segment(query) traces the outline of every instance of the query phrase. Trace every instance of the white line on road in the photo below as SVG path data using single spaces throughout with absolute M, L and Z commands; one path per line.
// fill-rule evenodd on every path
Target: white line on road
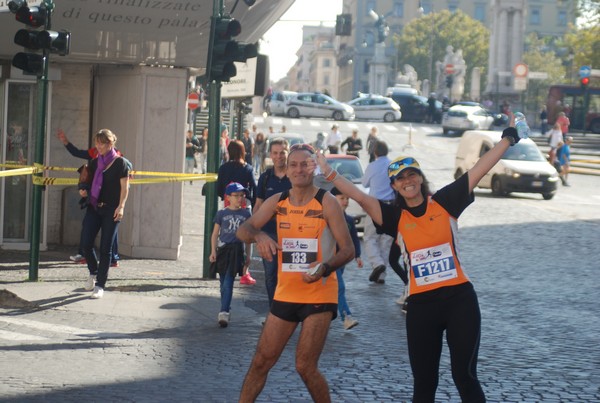
M 50 331 L 58 333 L 65 333 L 71 335 L 95 335 L 99 332 L 86 329 L 77 328 L 69 326 L 64 325 L 60 325 L 36 321 L 25 319 L 20 318 L 0 317 L 0 322 L 3 322 L 15 325 L 24 326 L 37 329 L 42 330 Z
M 2 330 L 0 330 L 0 339 L 6 340 L 19 341 L 33 340 L 37 341 L 42 340 L 48 340 L 48 339 L 44 337 L 25 334 Z

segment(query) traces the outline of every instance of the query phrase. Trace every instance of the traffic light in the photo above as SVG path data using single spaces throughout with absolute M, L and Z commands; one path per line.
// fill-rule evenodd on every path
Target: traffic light
M 337 15 L 336 19 L 335 34 L 338 36 L 350 36 L 352 31 L 352 14 L 341 14 Z
M 229 82 L 231 78 L 235 76 L 237 72 L 234 62 L 246 62 L 247 59 L 256 57 L 259 53 L 256 45 L 239 42 L 231 39 L 241 33 L 241 24 L 235 19 L 228 17 L 218 17 L 213 19 L 214 26 L 211 29 L 211 39 L 209 48 L 208 63 L 209 81 Z
M 451 88 L 453 83 L 453 76 L 451 75 L 447 75 L 446 78 L 446 86 L 447 88 Z
M 70 32 L 66 31 L 39 30 L 21 29 L 16 32 L 14 39 L 14 43 L 32 51 L 43 51 L 40 53 L 34 53 L 20 52 L 15 55 L 12 61 L 12 65 L 22 70 L 24 74 L 33 75 L 40 77 L 44 74 L 44 68 L 49 53 L 56 53 L 62 56 L 69 54 L 70 44 Z M 10 11 L 15 14 L 15 19 L 29 27 L 36 28 L 42 27 L 49 28 L 50 14 L 53 6 L 52 2 L 45 2 L 40 6 L 35 6 L 29 7 L 25 0 L 11 0 L 8 4 Z
M 590 78 L 591 77 L 584 77 L 580 78 L 581 87 L 583 88 L 587 88 L 589 86 Z

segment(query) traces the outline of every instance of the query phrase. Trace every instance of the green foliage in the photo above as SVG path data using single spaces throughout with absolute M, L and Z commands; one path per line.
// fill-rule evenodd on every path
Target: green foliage
M 526 37 L 526 50 L 523 56 L 523 62 L 528 65 L 529 72 L 544 72 L 548 74 L 548 78 L 544 80 L 534 79 L 529 79 L 527 90 L 527 110 L 532 111 L 538 110 L 541 105 L 545 104 L 549 87 L 555 83 L 566 83 L 565 74 L 570 66 L 565 67 L 562 60 L 547 46 L 548 38 L 539 39 L 534 32 Z
M 595 68 L 600 68 L 600 25 L 599 24 L 578 28 L 571 26 L 569 30 L 565 35 L 564 42 L 570 53 L 574 55 L 573 64 L 577 67 L 587 65 L 591 66 Z
M 452 12 L 444 10 L 425 15 L 410 22 L 405 26 L 401 34 L 394 37 L 394 43 L 398 51 L 398 67 L 408 63 L 415 68 L 421 80 L 429 78 L 430 67 L 432 74 L 432 81 L 436 80 L 435 67 L 436 61 L 443 61 L 447 46 L 452 46 L 455 50 L 462 49 L 467 68 L 465 94 L 468 94 L 470 82 L 470 74 L 473 67 L 482 67 L 481 77 L 485 77 L 488 61 L 488 53 L 490 32 L 483 24 L 460 11 Z M 431 65 L 430 64 L 430 49 L 432 50 Z M 485 83 L 480 87 L 485 88 Z

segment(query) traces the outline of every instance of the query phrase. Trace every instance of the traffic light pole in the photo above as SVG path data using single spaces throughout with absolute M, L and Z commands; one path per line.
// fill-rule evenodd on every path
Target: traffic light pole
M 209 83 L 209 118 L 208 123 L 209 131 L 208 135 L 207 166 L 207 172 L 214 173 L 218 172 L 220 156 L 220 148 L 221 144 L 220 140 L 221 114 L 221 82 L 217 81 L 211 79 Z M 213 221 L 217 211 L 217 182 L 206 182 L 205 187 L 205 217 L 204 240 L 202 278 L 209 278 L 210 266 L 209 258 L 211 251 L 211 238 L 213 226 Z M 221 15 L 223 8 L 223 0 L 213 0 L 213 20 L 215 20 Z M 210 60 L 206 70 L 210 70 Z M 210 29 L 214 29 L 214 22 Z M 212 40 L 209 46 L 213 46 Z M 211 50 L 209 50 L 209 55 L 211 54 Z
M 37 113 L 37 137 L 35 142 L 34 163 L 43 165 L 47 122 L 46 123 L 49 61 L 48 52 L 44 49 L 43 68 L 42 66 L 43 75 L 37 79 L 39 94 L 38 92 Z M 33 184 L 32 196 L 30 238 L 29 271 L 29 281 L 38 281 L 39 264 L 40 240 L 42 208 L 42 192 L 44 188 L 40 185 Z M 45 26 L 48 31 L 51 27 L 51 12 L 48 12 Z M 52 9 L 52 0 L 47 0 L 46 3 Z M 42 177 L 42 173 L 35 173 L 34 176 Z

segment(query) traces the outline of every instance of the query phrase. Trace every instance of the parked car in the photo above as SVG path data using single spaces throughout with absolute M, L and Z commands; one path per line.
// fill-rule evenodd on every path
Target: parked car
M 493 126 L 495 119 L 493 114 L 480 106 L 472 105 L 457 105 L 452 106 L 444 116 L 442 122 L 443 133 L 446 134 L 451 131 L 459 134 L 467 130 L 479 129 L 488 130 Z
M 347 104 L 338 101 L 324 94 L 318 93 L 298 93 L 287 100 L 285 106 L 285 115 L 291 118 L 308 117 L 312 117 L 331 118 L 338 121 L 343 120 L 353 120 L 355 116 L 353 108 Z
M 332 168 L 337 170 L 339 174 L 351 181 L 360 189 L 364 192 L 368 193 L 361 183 L 364 172 L 362 165 L 357 157 L 348 155 L 338 154 L 329 154 L 326 157 L 328 163 Z M 354 221 L 358 231 L 363 232 L 364 230 L 366 214 L 360 205 L 354 200 L 350 199 L 348 208 L 346 212 L 350 215 L 354 217 Z M 316 186 L 326 190 L 331 190 L 334 185 L 326 181 L 323 175 L 316 175 L 313 183 Z
M 304 136 L 301 134 L 294 133 L 290 133 L 286 132 L 287 133 L 275 133 L 271 135 L 266 139 L 267 143 L 266 147 L 267 153 L 265 160 L 265 164 L 266 168 L 272 167 L 273 163 L 268 153 L 270 141 L 277 138 L 282 138 L 288 141 L 289 146 L 300 143 L 301 144 L 306 142 Z
M 273 91 L 271 99 L 267 106 L 267 113 L 270 115 L 281 116 L 285 115 L 285 104 L 288 99 L 293 96 L 297 94 L 297 92 L 289 91 Z
M 416 94 L 404 91 L 397 91 L 386 94 L 390 97 L 400 106 L 402 114 L 401 121 L 422 122 L 427 118 L 428 110 L 428 105 L 427 98 Z M 436 100 L 436 110 L 434 114 L 434 123 L 441 123 L 442 117 L 442 103 Z
M 369 95 L 356 98 L 347 103 L 355 110 L 355 118 L 358 120 L 381 120 L 388 122 L 399 121 L 402 116 L 400 107 L 392 98 L 375 95 Z
M 477 186 L 481 188 L 490 188 L 493 194 L 498 196 L 505 195 L 511 192 L 540 193 L 546 201 L 552 199 L 556 193 L 559 177 L 555 168 L 550 165 L 534 142 L 530 139 L 522 139 L 516 144 L 508 148 L 500 160 L 481 180 Z M 479 158 L 501 140 L 501 131 L 494 131 L 474 130 L 465 132 L 460 141 L 456 156 L 454 177 L 458 178 L 475 165 Z

